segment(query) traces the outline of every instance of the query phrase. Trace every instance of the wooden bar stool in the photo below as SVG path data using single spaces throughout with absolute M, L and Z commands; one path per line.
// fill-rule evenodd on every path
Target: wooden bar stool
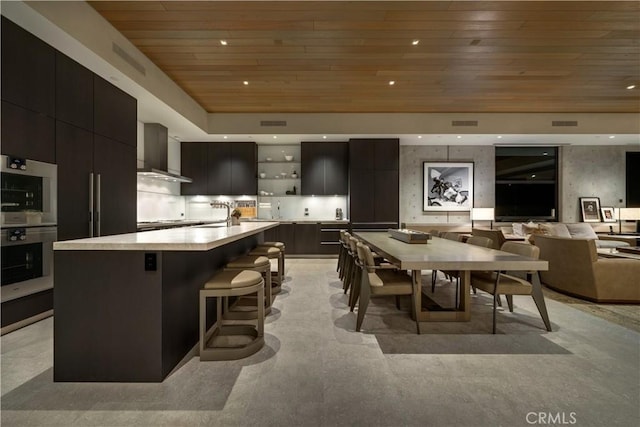
M 259 245 L 249 252 L 249 255 L 265 256 L 270 259 L 278 259 L 278 267 L 276 272 L 272 272 L 272 295 L 278 294 L 281 290 L 281 286 L 283 281 L 284 273 L 283 269 L 284 265 L 284 259 L 282 253 L 280 249 L 274 246 L 269 246 Z
M 245 270 L 256 271 L 262 274 L 265 281 L 265 315 L 271 314 L 271 305 L 273 301 L 271 289 L 271 264 L 269 260 L 266 256 L 249 255 L 243 255 L 231 261 L 225 266 L 225 270 Z M 257 307 L 255 294 L 238 298 L 234 304 L 230 307 L 228 305 L 228 298 L 225 299 L 225 310 L 224 319 L 239 320 L 255 319 L 257 316 Z
M 285 242 L 274 241 L 270 241 L 268 242 L 264 242 L 258 245 L 259 246 L 269 246 L 276 247 L 281 250 L 282 260 L 282 272 L 283 280 L 285 280 L 285 257 L 286 259 L 285 252 L 286 247 L 284 243 Z
M 245 270 L 223 270 L 212 277 L 200 291 L 200 308 L 199 347 L 201 361 L 220 360 L 233 360 L 243 358 L 255 353 L 264 345 L 264 281 L 260 272 Z M 222 299 L 226 297 L 248 295 L 257 293 L 258 306 L 258 314 L 255 325 L 224 325 L 222 317 Z M 216 298 L 216 322 L 207 330 L 207 298 Z

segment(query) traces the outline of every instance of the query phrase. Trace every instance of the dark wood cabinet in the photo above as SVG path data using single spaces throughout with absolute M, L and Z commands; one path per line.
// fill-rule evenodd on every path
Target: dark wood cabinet
M 96 195 L 100 203 L 100 215 L 98 219 L 99 227 L 99 235 L 103 236 L 116 234 L 136 232 L 137 208 L 137 194 L 136 185 L 137 181 L 136 168 L 136 148 L 99 135 L 94 135 L 94 150 L 93 157 L 94 172 L 99 180 L 99 190 Z
M 1 73 L 2 99 L 26 109 L 53 117 L 55 113 L 55 49 L 3 16 L 2 15 L 1 28 L 1 60 L 2 64 Z
M 257 194 L 257 147 L 255 143 L 251 142 L 241 142 L 237 143 L 231 143 L 231 195 L 253 195 Z
M 137 100 L 99 76 L 94 75 L 94 133 L 98 134 L 125 144 L 136 147 L 137 143 Z
M 375 175 L 373 170 L 356 170 L 350 170 L 350 188 L 349 201 L 350 205 L 349 214 L 351 221 L 362 222 L 375 222 L 374 209 L 375 203 L 374 186 L 373 184 Z
M 349 169 L 352 170 L 356 169 L 359 170 L 374 170 L 375 161 L 374 160 L 374 141 L 369 139 L 350 139 L 348 144 L 349 154 Z
M 340 241 L 340 230 L 349 228 L 347 224 L 333 224 L 335 223 L 328 224 L 322 223 L 319 225 L 320 229 L 320 245 L 318 249 L 318 254 L 327 255 L 337 255 L 339 251 Z
M 320 228 L 319 223 L 307 224 L 309 223 L 296 223 L 295 228 L 295 244 L 294 248 L 296 254 L 317 254 L 320 250 Z
M 231 179 L 232 175 L 231 166 L 231 148 L 229 143 L 208 143 L 207 160 L 208 185 L 206 194 L 215 195 L 226 195 L 230 194 L 231 188 Z
M 284 243 L 286 247 L 286 253 L 290 255 L 334 255 L 338 254 L 339 246 L 339 230 L 348 228 L 347 224 L 302 223 L 286 222 L 281 222 L 278 227 L 264 231 L 264 241 L 280 241 Z
M 56 52 L 56 119 L 93 132 L 94 88 L 93 73 L 89 70 L 70 58 L 60 52 Z
M 194 181 L 190 184 L 181 184 L 181 194 L 186 195 L 257 195 L 257 148 L 255 143 L 251 142 L 227 143 L 208 143 L 182 142 L 181 147 L 181 173 Z
M 354 228 L 380 228 L 397 227 L 399 222 L 399 139 L 351 139 L 349 143 L 349 215 Z
M 373 222 L 398 222 L 399 216 L 399 176 L 397 170 L 375 170 L 374 186 L 375 191 L 374 200 L 374 213 Z
M 136 148 L 92 133 L 80 128 L 58 121 L 56 125 L 56 140 L 58 168 L 58 240 L 82 238 L 91 236 L 90 219 L 90 194 L 93 188 L 94 206 L 94 236 L 136 232 L 137 195 L 136 190 Z M 99 200 L 100 215 L 96 215 Z M 91 174 L 95 185 L 91 186 Z
M 336 142 L 302 142 L 301 147 L 301 164 L 302 170 L 301 195 L 346 195 L 348 192 L 348 149 L 346 143 Z
M 291 223 L 282 223 L 277 227 L 278 231 L 278 241 L 284 242 L 286 249 L 286 253 L 295 253 L 295 224 Z
M 326 143 L 323 147 L 324 155 L 325 191 L 325 195 L 348 195 L 348 147 L 346 143 Z
M 183 142 L 181 145 L 181 174 L 192 179 L 192 183 L 185 184 L 181 184 L 181 195 L 204 195 L 208 194 L 208 170 L 207 166 L 208 162 L 207 157 L 208 147 L 208 143 L 190 142 Z
M 2 154 L 10 155 L 50 163 L 56 163 L 55 134 L 55 122 L 53 118 L 4 101 L 2 101 L 1 112 L 2 125 L 0 130 L 2 143 Z
M 301 142 L 301 195 L 320 195 L 324 194 L 324 159 L 319 158 L 321 142 Z
M 84 238 L 90 236 L 89 223 L 89 211 L 90 175 L 93 171 L 93 134 L 83 129 L 61 122 L 57 122 L 56 129 L 56 140 L 58 172 L 58 195 L 57 199 L 58 217 L 58 240 L 66 240 Z
M 372 150 L 374 158 L 374 170 L 399 170 L 399 139 L 375 139 L 373 145 L 373 150 Z

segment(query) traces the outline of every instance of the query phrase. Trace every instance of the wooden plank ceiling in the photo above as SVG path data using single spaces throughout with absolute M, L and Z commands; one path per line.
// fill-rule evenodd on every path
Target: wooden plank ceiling
M 209 112 L 261 113 L 376 112 L 640 112 L 640 1 L 269 1 L 119 2 L 102 1 L 89 3 Z M 637 89 L 625 89 L 634 83 Z

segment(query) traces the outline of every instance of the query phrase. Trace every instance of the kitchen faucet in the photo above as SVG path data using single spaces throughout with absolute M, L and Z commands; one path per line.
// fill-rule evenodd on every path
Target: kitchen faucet
M 227 210 L 227 216 L 225 220 L 227 228 L 231 226 L 231 202 L 214 201 L 209 204 L 213 208 L 226 208 Z M 223 220 L 219 221 L 217 222 L 223 222 L 221 221 Z

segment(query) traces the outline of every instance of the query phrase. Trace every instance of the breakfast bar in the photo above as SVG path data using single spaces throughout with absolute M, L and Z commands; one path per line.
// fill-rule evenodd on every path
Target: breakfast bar
M 228 227 L 220 224 L 123 234 L 58 242 L 54 243 L 54 381 L 85 382 L 161 382 L 198 342 L 199 312 L 198 291 L 210 277 L 232 259 L 247 252 L 263 240 L 263 231 L 279 226 L 277 222 L 244 222 L 239 225 Z

